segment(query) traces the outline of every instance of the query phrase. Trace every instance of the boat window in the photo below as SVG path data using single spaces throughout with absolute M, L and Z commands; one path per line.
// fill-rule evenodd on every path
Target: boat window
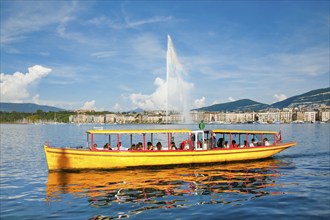
M 230 134 L 229 133 L 225 133 L 227 134 L 223 134 L 219 136 L 223 138 L 222 145 L 221 147 L 223 148 L 227 148 L 229 145 L 230 147 L 231 141 Z M 225 146 L 226 144 L 226 147 Z
M 263 146 L 263 142 L 264 138 L 268 138 L 267 139 L 269 143 L 269 144 L 273 144 L 274 142 L 274 134 L 249 134 L 248 137 L 248 142 L 249 144 L 253 142 L 258 146 Z
M 111 150 L 118 150 L 118 144 L 120 141 L 120 150 L 147 150 L 147 146 L 148 142 L 151 142 L 154 150 L 159 149 L 159 145 L 161 145 L 161 150 L 169 150 L 169 143 L 174 142 L 177 148 L 180 149 L 180 144 L 184 141 L 190 141 L 190 132 L 183 133 L 181 132 L 166 133 L 168 132 L 160 133 L 135 133 L 129 134 L 131 133 L 115 134 L 88 134 L 87 139 L 89 148 L 96 142 L 98 149 L 102 149 L 106 143 L 110 143 Z M 139 149 L 132 146 L 139 146 Z M 156 147 L 158 142 L 158 148 Z
M 116 146 L 112 144 L 109 140 L 109 135 L 107 134 L 99 134 L 95 135 L 97 134 L 89 135 L 89 133 L 87 138 L 88 144 L 89 145 L 87 146 L 92 147 L 93 144 L 95 144 L 97 145 L 97 149 L 103 149 L 103 148 L 106 143 L 110 143 L 110 145 L 111 147 Z

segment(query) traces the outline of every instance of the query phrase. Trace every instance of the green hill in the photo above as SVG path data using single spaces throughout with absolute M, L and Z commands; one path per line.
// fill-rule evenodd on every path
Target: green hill
M 63 109 L 59 108 L 50 106 L 33 104 L 34 103 L 0 103 L 0 111 L 5 112 L 18 112 L 33 113 L 37 111 L 37 110 L 41 110 L 45 112 L 53 112 L 66 111 Z
M 317 105 L 326 104 L 324 105 L 330 106 L 330 87 L 327 88 L 319 89 L 308 92 L 300 95 L 294 96 L 279 102 L 272 104 L 271 107 L 280 109 L 289 107 L 292 108 L 302 105 L 306 106 Z
M 261 103 L 248 99 L 244 99 L 240 100 L 227 103 L 217 104 L 210 106 L 197 109 L 193 109 L 195 110 L 200 111 L 222 111 L 226 112 L 235 111 L 258 111 L 264 109 L 269 108 L 269 105 Z
M 306 93 L 288 98 L 282 101 L 274 103 L 275 104 L 270 105 L 258 102 L 248 99 L 244 99 L 232 102 L 217 104 L 192 110 L 201 111 L 221 111 L 226 112 L 226 111 L 230 112 L 235 111 L 259 111 L 264 109 L 273 108 L 283 109 L 284 108 L 293 108 L 298 106 L 313 107 L 317 107 L 322 104 L 330 106 L 330 87 L 324 88 L 310 91 Z

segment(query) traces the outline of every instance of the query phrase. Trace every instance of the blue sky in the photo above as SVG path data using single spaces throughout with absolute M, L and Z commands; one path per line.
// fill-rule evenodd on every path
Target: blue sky
M 247 98 L 268 104 L 315 89 L 329 87 L 329 1 L 160 1 L 1 1 L 1 102 L 28 102 L 50 105 L 70 109 L 84 108 L 97 110 L 124 111 L 140 108 L 149 110 L 163 108 L 161 104 L 166 96 L 163 87 L 166 80 L 166 64 L 167 34 L 171 36 L 177 56 L 184 69 L 183 79 L 187 86 L 186 100 L 190 109 Z

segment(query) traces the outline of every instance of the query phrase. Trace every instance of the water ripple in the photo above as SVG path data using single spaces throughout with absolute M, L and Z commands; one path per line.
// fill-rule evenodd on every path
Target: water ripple
M 139 219 L 259 219 L 269 218 L 290 219 L 329 219 L 330 213 L 330 163 L 328 125 L 279 125 L 274 127 L 283 130 L 285 139 L 298 141 L 298 145 L 283 152 L 270 159 L 241 163 L 198 165 L 184 167 L 180 166 L 165 168 L 141 169 L 132 169 L 113 171 L 84 171 L 73 173 L 48 173 L 42 145 L 46 139 L 61 145 L 84 145 L 85 130 L 89 129 L 88 125 L 77 127 L 70 125 L 57 126 L 47 125 L 43 126 L 23 125 L 1 125 L 0 184 L 1 219 L 118 219 L 122 218 Z M 244 125 L 225 125 L 224 127 L 243 129 L 249 129 Z M 263 126 L 263 130 L 268 128 L 273 130 L 274 126 Z M 174 125 L 170 126 L 177 128 L 182 128 L 187 126 Z

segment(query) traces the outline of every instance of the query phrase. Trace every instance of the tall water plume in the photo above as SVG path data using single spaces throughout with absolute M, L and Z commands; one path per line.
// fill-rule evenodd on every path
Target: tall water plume
M 167 57 L 167 68 L 166 72 L 167 76 L 167 94 L 166 115 L 168 115 L 168 110 L 172 110 L 180 112 L 184 122 L 191 122 L 189 111 L 189 90 L 194 86 L 190 83 L 185 81 L 184 78 L 187 74 L 184 69 L 177 56 L 170 36 L 168 34 Z

